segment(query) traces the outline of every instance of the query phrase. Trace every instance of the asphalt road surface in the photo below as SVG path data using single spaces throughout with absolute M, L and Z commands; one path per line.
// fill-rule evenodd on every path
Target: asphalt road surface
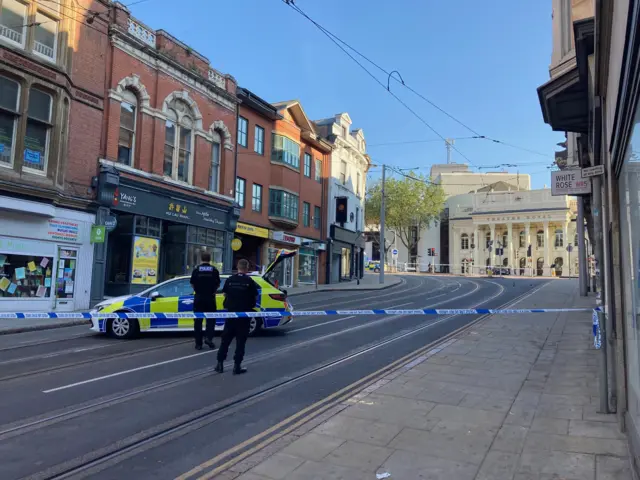
M 299 412 L 302 420 L 318 403 L 376 371 L 479 318 L 475 316 L 384 316 L 297 317 L 283 329 L 269 330 L 248 341 L 245 363 L 249 373 L 233 377 L 229 361 L 224 374 L 214 374 L 215 351 L 195 351 L 190 334 L 149 334 L 133 341 L 115 340 L 89 332 L 86 326 L 2 336 L 0 342 L 0 480 L 72 478 L 127 479 L 213 478 L 214 469 L 288 427 L 280 423 Z M 505 307 L 542 285 L 546 280 L 497 278 L 491 279 L 433 276 L 405 276 L 402 284 L 386 290 L 373 292 L 328 292 L 291 298 L 297 310 L 335 309 L 490 308 Z

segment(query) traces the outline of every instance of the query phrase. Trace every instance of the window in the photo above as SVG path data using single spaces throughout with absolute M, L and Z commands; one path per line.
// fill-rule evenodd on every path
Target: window
M 220 143 L 214 141 L 212 145 L 212 160 L 210 182 L 209 189 L 211 191 L 219 193 L 220 166 Z
M 24 141 L 24 155 L 23 159 L 25 168 L 39 172 L 46 173 L 46 170 L 51 123 L 51 118 L 52 98 L 49 94 L 31 87 L 29 94 L 29 99 L 27 119 L 27 126 Z
M 264 153 L 264 132 L 265 134 L 264 128 L 256 125 L 255 127 L 254 142 L 254 151 L 262 156 Z
M 356 191 L 356 195 L 359 197 L 361 195 L 361 191 L 360 187 L 361 183 L 361 176 L 360 172 L 357 172 L 357 176 Z
M 45 59 L 55 61 L 57 54 L 57 41 L 59 17 L 57 13 L 59 2 L 22 2 L 18 0 L 2 0 L 0 12 L 0 38 L 9 43 L 27 49 L 36 55 Z M 28 34 L 28 28 L 33 28 L 33 35 Z
M 303 226 L 308 227 L 310 226 L 310 204 L 304 201 L 303 206 Z
M 521 248 L 525 248 L 526 246 L 526 244 L 525 231 L 520 231 L 519 236 L 519 247 Z
M 33 52 L 37 55 L 50 60 L 55 60 L 56 56 L 57 36 L 57 30 L 58 26 L 57 21 L 39 12 L 35 15 L 34 37 Z
M 491 233 L 489 232 L 487 232 L 485 236 L 486 242 L 486 248 L 489 249 L 491 248 Z
M 252 191 L 252 210 L 255 212 L 261 212 L 262 208 L 262 196 L 263 186 L 254 183 Z
M 501 247 L 504 248 L 506 248 L 508 245 L 509 240 L 508 233 L 503 233 L 502 238 L 502 243 Z
M 134 147 L 136 122 L 136 112 L 137 98 L 134 93 L 129 90 L 125 90 L 120 107 L 120 125 L 118 149 L 118 163 L 130 166 L 133 166 Z
M 299 144 L 288 138 L 277 134 L 273 134 L 272 139 L 272 149 L 271 160 L 289 165 L 297 169 L 299 168 L 300 147 Z
M 468 250 L 469 248 L 469 238 L 467 234 L 465 233 L 464 232 L 461 236 L 461 249 L 464 250 Z
M 555 248 L 560 248 L 564 246 L 564 237 L 562 229 L 556 229 L 555 232 Z
M 134 230 L 135 234 L 140 235 L 155 237 L 160 237 L 162 229 L 162 221 L 154 218 L 136 215 L 135 220 Z
M 315 161 L 315 180 L 319 183 L 321 183 L 322 179 L 322 164 L 321 160 L 317 159 Z
M 9 253 L 0 253 L 0 301 L 4 299 L 27 298 L 43 298 L 51 296 L 51 286 L 54 281 L 53 274 L 54 267 L 53 257 L 36 255 L 20 255 Z
M 360 211 L 359 207 L 356 207 L 355 218 L 355 228 L 357 232 L 359 229 L 359 223 Z
M 315 205 L 314 210 L 314 228 L 318 230 L 322 229 L 321 228 L 321 208 Z
M 304 157 L 304 176 L 311 178 L 311 155 L 305 152 Z
M 157 292 L 162 298 L 173 297 L 187 296 L 194 295 L 193 288 L 190 284 L 190 279 L 180 279 L 178 280 L 170 281 L 152 290 L 152 294 Z
M 13 165 L 15 139 L 18 116 L 20 85 L 16 82 L 5 77 L 0 76 L 0 165 L 9 166 Z
M 246 148 L 247 147 L 248 125 L 248 120 L 242 117 L 238 117 L 238 144 Z
M 347 163 L 343 160 L 341 163 L 340 180 L 343 185 L 347 184 L 346 183 L 346 177 L 347 167 Z
M 348 137 L 348 128 L 344 126 L 342 126 L 342 134 L 345 139 Z
M 235 201 L 239 204 L 241 208 L 245 208 L 245 194 L 246 180 L 237 176 L 236 183 Z
M 269 196 L 269 215 L 286 219 L 296 222 L 298 222 L 298 196 L 284 191 L 274 189 L 270 189 Z
M 190 179 L 192 160 L 193 136 L 193 124 L 191 108 L 184 102 L 175 98 L 168 107 L 165 134 L 164 165 L 164 175 L 178 181 L 190 183 Z
M 544 232 L 540 230 L 538 230 L 536 235 L 537 245 L 538 248 L 542 248 L 544 245 Z

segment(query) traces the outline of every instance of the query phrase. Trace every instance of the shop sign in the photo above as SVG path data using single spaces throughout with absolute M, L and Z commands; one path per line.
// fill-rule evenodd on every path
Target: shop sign
M 113 216 L 114 215 L 111 215 L 107 216 L 104 222 L 104 226 L 105 226 L 107 232 L 110 232 L 114 230 L 117 226 L 117 217 Z
M 301 245 L 301 238 L 293 235 L 291 235 L 281 231 L 273 232 L 273 240 L 285 243 L 288 243 L 297 245 Z
M 121 185 L 119 188 L 118 197 L 114 204 L 113 208 L 117 210 L 132 213 L 214 229 L 222 230 L 226 229 L 227 212 L 225 211 L 203 206 L 192 202 L 182 201 L 145 191 Z
M 79 230 L 79 223 L 64 220 L 52 219 L 48 219 L 48 237 L 53 240 L 69 242 L 78 242 Z
M 266 239 L 269 238 L 269 231 L 268 229 L 251 225 L 238 222 L 236 230 L 236 233 L 239 233 Z
M 581 170 L 578 169 L 574 170 L 564 170 L 551 172 L 551 184 L 552 196 L 575 195 L 586 195 L 591 193 L 591 182 L 590 178 L 583 178 Z
M 91 229 L 90 242 L 93 243 L 104 243 L 105 239 L 106 227 L 101 225 L 97 226 L 98 225 L 93 225 Z
M 242 247 L 242 241 L 238 238 L 234 238 L 231 243 L 231 247 L 233 251 L 237 251 L 241 249 Z
M 132 284 L 156 285 L 157 281 L 157 275 L 159 252 L 159 239 L 137 236 L 134 239 L 134 247 L 132 265 Z

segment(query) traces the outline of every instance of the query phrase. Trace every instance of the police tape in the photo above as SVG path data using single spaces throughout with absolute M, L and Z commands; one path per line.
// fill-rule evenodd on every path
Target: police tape
M 474 315 L 501 314 L 529 314 L 552 313 L 581 312 L 594 312 L 594 336 L 596 331 L 597 313 L 599 309 L 587 308 L 569 308 L 555 309 L 550 309 L 405 309 L 337 310 L 303 311 L 305 310 L 287 311 L 224 312 L 213 312 L 141 313 L 125 312 L 101 313 L 96 311 L 88 312 L 26 312 L 10 313 L 0 312 L 0 319 L 113 319 L 117 318 L 124 319 L 177 319 L 210 318 L 222 319 L 229 318 L 259 318 L 345 315 Z

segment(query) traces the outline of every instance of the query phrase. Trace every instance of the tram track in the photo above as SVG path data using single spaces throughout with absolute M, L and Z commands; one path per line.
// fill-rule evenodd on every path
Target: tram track
M 284 389 L 315 375 L 407 337 L 419 333 L 460 315 L 448 315 L 433 321 L 423 322 L 415 327 L 403 330 L 383 340 L 366 345 L 330 361 L 322 362 L 289 376 L 280 378 L 253 390 L 240 394 L 194 412 L 177 417 L 161 425 L 142 431 L 104 447 L 32 475 L 26 478 L 30 480 L 57 480 L 75 478 L 86 478 L 94 473 L 154 447 L 178 438 L 251 406 L 260 399 L 277 391 Z M 501 296 L 505 288 L 495 282 L 488 282 L 498 286 L 498 292 L 468 308 L 475 308 Z M 465 325 L 469 326 L 491 315 L 483 315 Z M 505 303 L 501 308 L 516 302 L 527 293 Z M 443 343 L 449 336 L 448 335 L 433 343 Z M 477 290 L 462 295 L 469 295 Z M 361 389 L 354 386 L 354 391 Z

